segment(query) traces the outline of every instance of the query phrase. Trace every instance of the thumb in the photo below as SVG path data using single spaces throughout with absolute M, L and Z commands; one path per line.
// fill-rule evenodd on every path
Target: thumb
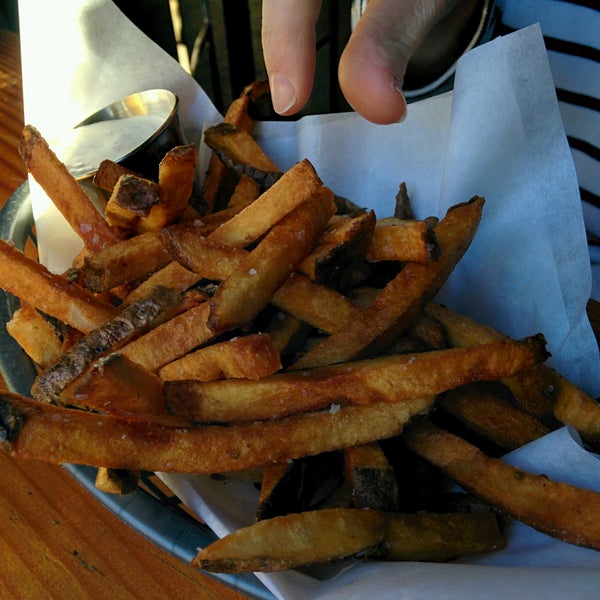
M 341 89 L 352 108 L 368 120 L 381 125 L 402 121 L 406 114 L 406 103 L 401 91 L 404 76 L 408 62 L 429 31 L 453 2 L 445 0 L 404 0 L 370 0 L 352 35 L 340 59 L 338 74 Z

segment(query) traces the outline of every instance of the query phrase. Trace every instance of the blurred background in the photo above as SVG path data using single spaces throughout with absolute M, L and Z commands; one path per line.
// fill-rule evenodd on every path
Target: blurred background
M 244 86 L 256 79 L 266 78 L 260 40 L 261 18 L 261 0 L 114 0 L 115 4 L 147 35 L 180 63 L 183 68 L 190 72 L 207 93 L 219 110 L 223 111 L 234 98 L 238 96 Z M 337 86 L 337 64 L 341 50 L 350 34 L 350 16 L 352 0 L 323 0 L 323 6 L 317 26 L 317 65 L 314 91 L 308 104 L 298 116 L 350 110 Z M 18 32 L 18 0 L 0 0 L 0 27 Z

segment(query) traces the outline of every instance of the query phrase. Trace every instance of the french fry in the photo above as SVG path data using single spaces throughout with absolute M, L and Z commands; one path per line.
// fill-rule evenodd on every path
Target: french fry
M 181 304 L 181 294 L 165 288 L 156 288 L 151 295 L 124 309 L 116 317 L 90 332 L 75 343 L 51 366 L 46 369 L 35 379 L 31 388 L 31 393 L 34 398 L 48 402 L 56 401 L 62 390 L 76 377 L 82 374 L 92 361 L 107 353 L 118 349 L 134 336 L 151 327 Z
M 600 493 L 551 480 L 546 476 L 529 473 L 514 467 L 500 460 L 488 457 L 475 447 L 458 437 L 426 421 L 421 421 L 402 434 L 406 444 L 415 452 L 438 467 L 460 485 L 511 517 L 561 540 L 581 546 L 600 549 Z
M 107 414 L 126 415 L 156 415 L 164 412 L 164 399 L 162 393 L 162 382 L 160 378 L 117 352 L 102 357 L 94 362 L 64 388 L 55 400 L 58 404 L 72 406 Z
M 114 161 L 109 159 L 105 159 L 100 164 L 96 172 L 93 177 L 93 182 L 95 186 L 112 194 L 112 192 L 120 177 L 125 174 L 134 175 L 140 175 L 133 171 Z
M 208 236 L 212 240 L 229 246 L 244 247 L 257 240 L 284 216 L 312 196 L 323 185 L 310 162 L 305 159 L 294 166 L 289 170 L 272 186 L 253 202 L 219 227 Z
M 470 244 L 478 227 L 484 199 L 476 196 L 468 202 L 451 207 L 436 229 L 436 233 L 441 250 L 440 260 L 423 263 L 409 263 L 381 292 L 369 307 L 363 310 L 359 317 L 335 332 L 310 352 L 301 357 L 293 367 L 299 369 L 329 364 L 354 359 L 381 351 L 403 332 L 427 301 L 437 293 Z
M 20 308 L 15 311 L 6 325 L 7 332 L 11 335 L 30 358 L 40 367 L 44 368 L 55 362 L 62 353 L 62 343 L 55 326 L 50 323 L 48 319 L 38 312 L 36 308 L 28 304 L 22 304 Z
M 181 358 L 166 365 L 160 369 L 159 376 L 163 381 L 186 380 L 207 381 L 232 378 L 260 379 L 278 371 L 281 367 L 280 356 L 269 335 L 258 333 L 245 336 L 239 336 L 223 342 L 210 345 L 188 354 Z
M 503 381 L 514 393 L 517 400 L 527 411 L 541 419 L 545 419 L 549 413 L 561 423 L 572 425 L 582 436 L 587 441 L 600 448 L 600 405 L 596 400 L 548 366 L 541 364 L 531 369 Z M 431 304 L 426 307 L 426 313 L 432 316 L 442 323 L 446 329 L 451 343 L 457 346 L 466 346 L 484 341 L 506 339 L 505 335 L 491 328 L 439 305 Z
M 255 169 L 266 172 L 279 173 L 279 169 L 258 144 L 249 132 L 242 127 L 238 127 L 224 121 L 204 131 L 204 141 L 227 166 L 235 170 L 239 167 Z M 243 169 L 239 174 L 248 174 Z
M 503 548 L 505 542 L 498 521 L 494 515 L 486 513 L 430 514 L 407 514 L 347 508 L 335 508 L 287 515 L 260 521 L 232 533 L 200 550 L 191 565 L 210 571 L 237 573 L 258 571 L 271 572 L 332 563 L 350 558 L 416 561 L 446 561 L 455 557 Z
M 58 159 L 45 140 L 35 128 L 30 125 L 26 125 L 23 130 L 19 151 L 27 169 L 69 223 L 76 234 L 81 238 L 88 249 L 95 251 L 115 243 L 120 239 L 96 208 L 83 190 L 62 162 Z
M 339 215 L 332 217 L 326 229 L 320 238 L 313 252 L 302 261 L 298 267 L 299 271 L 318 284 L 325 285 L 337 290 L 349 289 L 367 276 L 367 268 L 365 264 L 365 255 L 376 225 L 376 218 L 373 211 L 368 211 L 354 217 Z
M 152 206 L 160 203 L 159 188 L 155 182 L 137 175 L 125 174 L 119 178 L 114 186 L 110 197 L 105 208 L 105 218 L 112 227 L 118 228 L 129 234 L 136 231 L 138 221 L 149 213 Z
M 148 231 L 158 230 L 175 221 L 185 208 L 192 194 L 196 171 L 197 155 L 193 145 L 177 146 L 167 152 L 159 164 L 158 171 L 158 185 L 160 202 L 152 205 L 147 214 L 141 216 L 136 225 L 136 232 L 141 233 Z
M 326 510 L 302 512 L 259 521 L 212 543 L 200 551 L 192 561 L 193 566 L 210 571 L 236 573 L 260 571 L 269 572 L 326 564 L 352 558 L 366 558 L 377 552 L 384 536 L 384 519 L 382 513 L 375 511 L 352 509 L 330 509 Z
M 290 275 L 295 267 L 310 251 L 317 238 L 334 212 L 333 195 L 329 188 L 322 187 L 312 197 L 281 219 L 252 251 L 221 284 L 210 302 L 211 308 L 208 324 L 210 328 L 216 331 L 224 331 L 247 322 L 254 318 L 270 301 L 274 293 Z
M 119 313 L 116 308 L 96 297 L 88 291 L 76 284 L 71 283 L 64 277 L 50 273 L 43 265 L 29 258 L 14 246 L 4 240 L 0 240 L 0 287 L 39 309 L 43 312 L 82 332 L 87 333 L 115 317 Z
M 127 344 L 119 351 L 131 360 L 140 364 L 149 370 L 154 372 L 163 366 L 183 356 L 197 347 L 210 341 L 216 337 L 216 333 L 208 327 L 208 319 L 210 308 L 210 302 L 206 301 L 194 306 L 152 329 L 143 335 Z
M 431 409 L 433 397 L 413 398 L 408 402 L 355 407 L 343 407 L 338 410 L 304 414 L 276 421 L 224 427 L 219 425 L 192 427 L 173 417 L 160 417 L 128 420 L 75 409 L 69 409 L 11 394 L 0 395 L 0 446 L 15 458 L 36 459 L 58 464 L 67 463 L 122 469 L 188 473 L 217 473 L 244 470 L 278 461 L 312 455 L 398 435 L 410 418 Z
M 350 484 L 354 508 L 388 511 L 397 511 L 399 507 L 399 489 L 394 470 L 388 461 L 379 443 L 374 443 L 344 448 L 344 459 L 346 476 Z
M 531 367 L 547 357 L 542 336 L 536 336 L 520 342 L 501 341 L 475 347 L 427 352 L 407 355 L 396 355 L 334 365 L 306 371 L 295 371 L 276 374 L 256 381 L 244 380 L 231 380 L 201 383 L 192 381 L 172 382 L 165 384 L 165 395 L 169 410 L 190 420 L 228 422 L 238 420 L 273 419 L 298 412 L 319 409 L 332 405 L 362 404 L 403 402 L 415 396 L 437 394 L 460 385 L 480 380 L 495 380 Z
M 323 331 L 330 333 L 359 314 L 355 306 L 344 296 L 325 286 L 317 285 L 301 274 L 294 273 L 273 293 L 272 304 Z M 205 278 L 217 280 L 227 279 L 248 255 L 248 250 L 230 247 L 199 236 L 194 226 L 180 225 L 167 228 L 161 232 L 161 240 L 173 257 L 188 269 Z
M 495 387 L 470 385 L 451 390 L 440 399 L 439 405 L 446 411 L 476 433 L 493 442 L 506 451 L 514 450 L 550 432 L 550 428 L 530 414 L 516 406 L 505 397 L 499 394 Z
M 153 273 L 130 292 L 126 296 L 123 300 L 121 306 L 127 306 L 149 294 L 152 289 L 156 287 L 164 287 L 180 291 L 184 291 L 197 284 L 200 279 L 198 275 L 187 269 L 176 261 L 171 261 L 161 269 Z
M 161 242 L 158 232 L 149 232 L 130 238 L 96 252 L 89 253 L 84 257 L 83 275 L 85 287 L 94 292 L 101 292 L 110 290 L 120 285 L 143 278 L 160 269 L 170 262 L 172 258 Z
M 440 255 L 440 250 L 434 228 L 426 221 L 402 220 L 390 217 L 383 219 L 379 219 L 376 225 L 366 253 L 367 259 L 373 262 L 382 261 L 400 261 L 425 262 L 438 259 Z
M 97 472 L 95 483 L 96 488 L 106 493 L 121 495 L 126 495 L 136 490 L 138 485 L 139 473 L 125 470 L 111 469 L 100 467 Z

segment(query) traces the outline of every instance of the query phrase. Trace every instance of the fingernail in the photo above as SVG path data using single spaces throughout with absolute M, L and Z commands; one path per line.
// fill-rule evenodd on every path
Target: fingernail
M 397 123 L 401 123 L 406 119 L 408 110 L 407 111 L 407 106 L 406 99 L 402 91 L 402 82 L 395 80 L 394 87 L 395 91 L 400 95 L 401 101 L 404 106 L 404 110 L 402 115 L 397 121 Z
M 290 80 L 285 74 L 279 73 L 273 73 L 269 79 L 272 101 L 274 110 L 279 114 L 284 114 L 292 108 L 296 104 L 297 100 L 296 92 Z

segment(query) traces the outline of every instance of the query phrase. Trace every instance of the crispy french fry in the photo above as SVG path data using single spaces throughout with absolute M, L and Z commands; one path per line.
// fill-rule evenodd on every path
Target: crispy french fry
M 143 278 L 160 269 L 170 262 L 172 258 L 161 242 L 158 232 L 148 232 L 122 241 L 99 251 L 87 254 L 84 259 L 83 275 L 86 288 L 95 292 L 108 291 L 122 284 L 130 282 Z
M 572 425 L 585 439 L 596 447 L 600 447 L 600 404 L 588 394 L 546 365 L 540 365 L 503 381 L 514 394 L 520 404 L 530 413 L 543 419 L 549 414 L 554 416 L 559 422 Z M 446 329 L 451 343 L 457 346 L 466 346 L 484 341 L 506 339 L 505 335 L 491 328 L 439 305 L 431 304 L 426 307 L 426 313 L 432 316 L 442 323 Z
M 193 145 L 173 147 L 161 161 L 158 168 L 158 183 L 160 202 L 152 205 L 147 214 L 140 217 L 136 224 L 136 232 L 141 233 L 148 231 L 158 230 L 173 222 L 182 212 L 186 206 L 192 194 L 196 171 L 197 155 Z
M 158 183 L 134 174 L 124 174 L 116 182 L 105 208 L 105 217 L 110 226 L 124 230 L 129 234 L 136 231 L 138 221 L 149 213 L 152 206 L 160 202 Z
M 237 573 L 259 571 L 268 572 L 326 564 L 350 558 L 416 561 L 445 561 L 459 556 L 502 548 L 505 542 L 498 520 L 490 513 L 425 514 L 407 514 L 347 508 L 335 508 L 286 515 L 260 521 L 232 533 L 200 550 L 192 562 L 194 566 L 210 571 Z
M 150 371 L 156 371 L 161 367 L 183 356 L 195 348 L 215 338 L 216 334 L 207 325 L 210 306 L 208 301 L 200 303 L 177 315 L 124 346 L 120 352 L 131 360 L 140 364 Z
M 330 221 L 326 229 L 320 238 L 313 252 L 300 263 L 299 270 L 312 280 L 319 284 L 326 285 L 334 289 L 347 289 L 353 286 L 366 277 L 365 255 L 375 228 L 376 220 L 374 211 L 368 211 L 354 217 L 342 215 L 335 215 Z
M 279 169 L 258 144 L 249 132 L 245 129 L 226 122 L 222 122 L 205 130 L 204 135 L 204 141 L 227 166 L 235 170 L 237 166 L 249 167 L 267 172 L 279 173 Z
M 125 470 L 113 469 L 108 469 L 103 467 L 99 467 L 96 475 L 95 484 L 96 488 L 106 493 L 122 495 L 127 495 L 137 489 L 139 477 L 139 473 Z
M 381 261 L 402 261 L 425 262 L 438 259 L 440 255 L 440 250 L 435 231 L 426 221 L 410 220 L 402 220 L 391 217 L 384 219 L 380 219 L 375 226 L 374 232 L 367 250 L 367 259 L 374 262 Z
M 344 450 L 345 472 L 352 491 L 353 506 L 356 508 L 389 511 L 395 511 L 399 509 L 399 489 L 395 473 L 379 444 L 374 442 L 369 444 L 349 447 Z
M 54 363 L 62 353 L 62 343 L 55 326 L 50 323 L 48 319 L 38 312 L 36 308 L 27 304 L 22 304 L 20 308 L 14 312 L 11 318 L 6 324 L 6 330 L 12 336 L 31 359 L 42 368 Z
M 259 333 L 234 338 L 230 340 L 210 345 L 200 349 L 166 365 L 160 369 L 159 376 L 164 381 L 185 380 L 207 381 L 230 378 L 237 378 L 260 379 L 278 371 L 281 367 L 280 356 L 269 335 Z
M 379 402 L 402 402 L 412 397 L 439 393 L 473 381 L 498 379 L 530 367 L 547 358 L 543 337 L 537 336 L 520 342 L 501 341 L 475 347 L 427 352 L 407 355 L 396 355 L 324 367 L 307 371 L 295 371 L 277 374 L 256 381 L 234 380 L 201 383 L 189 381 L 166 383 L 165 388 L 166 401 L 171 411 L 191 420 L 228 422 L 238 420 L 271 419 L 298 412 L 323 408 L 331 405 L 368 404 Z
M 73 230 L 83 241 L 90 250 L 95 251 L 118 242 L 120 238 L 109 225 L 65 166 L 56 156 L 40 133 L 30 125 L 25 125 L 19 148 L 20 154 L 28 171 L 39 184 L 69 223 Z
M 309 326 L 301 320 L 292 315 L 279 311 L 273 317 L 265 327 L 264 330 L 271 338 L 281 357 L 286 356 L 298 351 L 308 334 Z
M 452 390 L 440 399 L 440 406 L 449 413 L 478 434 L 493 442 L 506 451 L 514 450 L 550 432 L 549 428 L 533 416 L 516 406 L 503 396 L 497 393 L 497 389 L 486 386 L 479 386 L 471 385 Z
M 172 261 L 165 266 L 151 275 L 136 287 L 124 298 L 121 306 L 127 306 L 149 294 L 152 289 L 158 286 L 183 291 L 195 285 L 200 280 L 199 276 L 186 268 L 176 261 Z
M 66 385 L 56 400 L 58 404 L 72 406 L 108 414 L 127 415 L 159 414 L 164 412 L 164 400 L 162 394 L 162 381 L 154 374 L 116 352 L 107 355 L 95 361 L 76 378 Z
M 272 186 L 257 199 L 219 227 L 208 236 L 211 240 L 230 246 L 244 247 L 255 241 L 265 233 L 284 216 L 312 196 L 322 186 L 322 182 L 308 160 L 302 160 L 288 171 Z
M 0 397 L 0 446 L 16 458 L 42 459 L 46 462 L 80 464 L 134 470 L 191 473 L 218 473 L 248 469 L 273 462 L 312 455 L 397 435 L 412 416 L 430 410 L 434 398 L 412 398 L 409 402 L 356 407 L 343 407 L 336 411 L 309 413 L 276 421 L 224 427 L 219 425 L 198 427 L 185 426 L 180 419 L 169 417 L 144 418 L 142 427 L 138 419 L 127 420 L 80 410 L 60 407 L 11 394 L 5 394 Z
M 395 198 L 395 206 L 393 215 L 395 218 L 409 220 L 415 218 L 407 188 L 406 183 L 402 182 L 399 186 L 399 188 Z
M 423 306 L 437 293 L 470 244 L 477 230 L 484 202 L 484 198 L 476 197 L 468 202 L 451 207 L 436 229 L 436 233 L 441 249 L 440 260 L 423 263 L 409 263 L 381 292 L 368 308 L 362 311 L 359 317 L 335 332 L 310 352 L 301 357 L 295 365 L 297 369 L 317 366 L 350 360 L 382 350 L 404 331 Z
M 193 566 L 210 571 L 236 573 L 261 571 L 269 572 L 329 563 L 351 558 L 365 558 L 377 552 L 384 536 L 384 520 L 382 512 L 353 509 L 327 509 L 292 514 L 259 521 L 214 542 L 200 551 L 192 561 Z
M 119 163 L 109 159 L 105 159 L 100 164 L 96 172 L 93 177 L 93 182 L 95 186 L 112 194 L 112 192 L 120 177 L 125 174 L 134 175 L 139 175 Z
M 244 208 L 256 200 L 259 196 L 261 192 L 260 185 L 253 179 L 245 175 L 240 178 L 233 191 L 227 205 L 229 208 L 234 207 Z
M 220 285 L 210 302 L 209 327 L 216 331 L 223 331 L 247 322 L 255 317 L 270 301 L 276 289 L 280 287 L 293 271 L 295 267 L 310 251 L 315 241 L 334 212 L 333 195 L 329 188 L 322 187 L 310 198 L 280 220 L 267 234 L 256 247 Z
M 31 388 L 31 393 L 34 398 L 48 402 L 56 401 L 62 390 L 76 377 L 82 374 L 92 361 L 107 353 L 118 349 L 134 336 L 153 326 L 181 304 L 181 294 L 165 288 L 156 288 L 151 295 L 124 309 L 116 317 L 90 332 L 70 347 L 58 360 L 35 379 Z
M 469 443 L 427 421 L 423 421 L 413 426 L 402 435 L 409 448 L 437 466 L 460 485 L 511 517 L 554 537 L 577 545 L 600 549 L 600 493 L 551 480 L 546 476 L 529 473 L 514 467 L 498 459 L 490 458 Z
M 86 333 L 100 326 L 116 316 L 119 312 L 116 308 L 96 297 L 88 291 L 76 284 L 71 283 L 64 277 L 50 273 L 43 265 L 29 258 L 15 247 L 4 240 L 0 240 L 0 287 L 39 309 L 43 312 L 82 332 Z

